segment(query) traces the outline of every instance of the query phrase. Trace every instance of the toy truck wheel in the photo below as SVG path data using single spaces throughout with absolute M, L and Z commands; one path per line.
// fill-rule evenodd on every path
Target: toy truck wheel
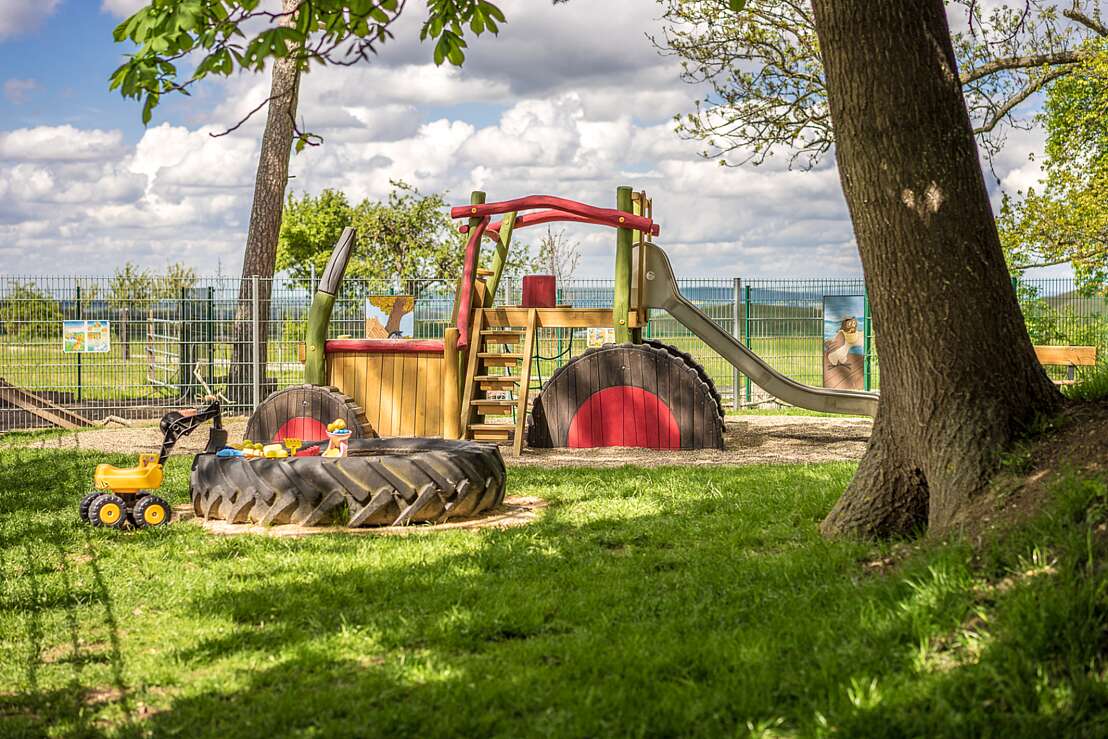
M 79 507 L 79 512 L 81 520 L 86 523 L 90 523 L 89 510 L 92 502 L 103 494 L 98 492 L 93 492 L 84 496 L 81 501 Z
M 89 520 L 92 525 L 98 527 L 122 528 L 127 520 L 127 507 L 125 501 L 118 496 L 110 494 L 102 494 L 93 500 L 89 508 Z
M 168 524 L 172 516 L 172 511 L 168 503 L 159 497 L 148 495 L 141 498 L 135 505 L 131 513 L 132 521 L 137 528 L 143 528 L 154 527 Z

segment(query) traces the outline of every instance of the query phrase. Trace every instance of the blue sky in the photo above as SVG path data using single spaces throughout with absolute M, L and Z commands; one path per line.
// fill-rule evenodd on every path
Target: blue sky
M 394 178 L 464 203 L 475 187 L 500 200 L 530 193 L 558 194 L 602 205 L 611 205 L 616 185 L 630 184 L 652 193 L 664 243 L 680 275 L 703 277 L 857 276 L 861 269 L 832 157 L 813 172 L 791 172 L 777 159 L 761 167 L 723 168 L 698 156 L 700 146 L 673 134 L 671 116 L 690 110 L 697 93 L 681 80 L 678 61 L 657 55 L 645 35 L 659 30 L 655 5 L 641 0 L 606 0 L 611 12 L 602 26 L 585 14 L 534 0 L 502 0 L 509 21 L 499 37 L 474 40 L 463 71 L 433 67 L 430 46 L 417 42 L 420 3 L 412 3 L 392 42 L 369 67 L 315 70 L 303 80 L 300 113 L 307 127 L 324 135 L 324 146 L 292 158 L 293 190 L 314 193 L 327 186 L 342 189 L 353 199 L 385 197 Z M 142 0 L 0 0 L 0 252 L 10 273 L 110 273 L 128 260 L 153 269 L 181 260 L 205 274 L 238 271 L 249 213 L 261 116 L 227 138 L 210 137 L 265 98 L 269 80 L 262 74 L 200 84 L 192 97 L 166 98 L 148 129 L 141 125 L 139 104 L 108 92 L 108 79 L 126 49 L 112 41 L 112 28 Z M 1040 133 L 1015 132 L 997 165 L 1005 186 L 1014 189 L 1034 183 L 1039 171 L 1026 157 L 1040 145 Z M 570 234 L 582 244 L 581 276 L 605 277 L 611 270 L 612 234 L 579 228 Z

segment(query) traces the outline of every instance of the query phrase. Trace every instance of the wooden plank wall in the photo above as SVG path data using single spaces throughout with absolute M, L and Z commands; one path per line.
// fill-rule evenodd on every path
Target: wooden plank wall
M 409 354 L 389 353 L 337 352 L 328 354 L 329 382 L 354 398 L 355 402 L 363 408 L 371 425 L 380 436 L 408 436 L 441 437 L 443 432 L 443 357 L 430 353 Z

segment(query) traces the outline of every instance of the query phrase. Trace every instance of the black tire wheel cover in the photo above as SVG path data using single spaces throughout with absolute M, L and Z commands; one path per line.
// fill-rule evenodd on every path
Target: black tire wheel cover
M 340 522 L 345 509 L 348 527 L 402 525 L 424 522 L 438 523 L 487 511 L 501 504 L 506 490 L 506 471 L 498 446 L 471 441 L 400 437 L 351 440 L 346 458 L 300 457 L 277 459 L 220 458 L 209 453 L 196 456 L 190 479 L 190 496 L 197 517 L 263 525 L 294 524 L 310 526 Z

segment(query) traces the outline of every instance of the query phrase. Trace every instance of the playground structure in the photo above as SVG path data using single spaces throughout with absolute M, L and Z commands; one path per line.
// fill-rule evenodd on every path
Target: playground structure
M 329 404 L 331 417 L 344 416 L 357 437 L 386 436 L 436 437 L 510 443 L 518 456 L 526 442 L 534 447 L 639 446 L 653 448 L 723 448 L 723 409 L 710 377 L 688 354 L 674 347 L 641 339 L 652 309 L 664 309 L 757 384 L 786 403 L 819 411 L 873 416 L 876 410 L 877 394 L 809 387 L 785 377 L 715 324 L 679 292 L 666 253 L 652 241 L 660 232 L 649 196 L 621 186 L 614 209 L 601 208 L 558 197 L 541 195 L 489 203 L 482 192 L 472 192 L 470 205 L 452 208 L 451 217 L 468 220 L 459 230 L 468 237 L 450 325 L 439 340 L 327 338 L 330 315 L 354 241 L 354 231 L 348 228 L 336 244 L 311 305 L 306 336 L 305 379 L 309 385 L 284 392 L 298 395 L 294 402 L 277 394 L 264 401 L 251 418 L 248 436 L 276 440 L 291 435 L 321 439 L 323 419 L 317 409 Z M 495 305 L 513 235 L 518 229 L 554 222 L 584 223 L 616 229 L 613 308 L 583 308 L 527 299 L 520 305 Z M 616 342 L 574 357 L 543 384 L 532 405 L 529 395 L 537 332 L 547 329 L 602 328 L 613 328 Z M 489 269 L 480 269 L 482 246 L 487 239 L 494 246 Z

